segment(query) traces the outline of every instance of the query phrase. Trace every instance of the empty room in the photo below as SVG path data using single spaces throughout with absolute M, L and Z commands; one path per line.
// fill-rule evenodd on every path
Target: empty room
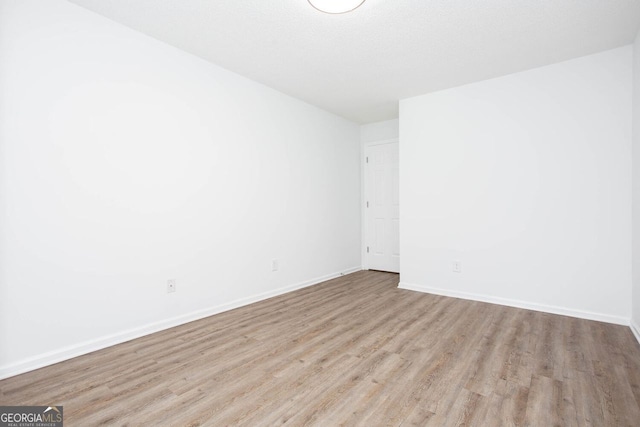
M 0 426 L 543 426 L 640 426 L 640 0 L 0 0 Z

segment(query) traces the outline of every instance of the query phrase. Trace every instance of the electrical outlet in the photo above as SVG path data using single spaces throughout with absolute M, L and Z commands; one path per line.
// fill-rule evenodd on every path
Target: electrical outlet
M 461 261 L 455 260 L 452 263 L 452 271 L 455 273 L 461 273 L 462 268 L 461 265 Z
M 277 259 L 273 259 L 271 262 L 271 268 L 272 272 L 278 271 L 279 267 L 279 264 Z
M 167 281 L 167 293 L 172 293 L 176 291 L 176 280 L 174 279 L 170 279 L 168 280 Z

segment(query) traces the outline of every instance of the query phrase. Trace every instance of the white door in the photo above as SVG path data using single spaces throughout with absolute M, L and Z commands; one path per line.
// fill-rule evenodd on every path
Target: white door
M 366 246 L 365 250 L 366 262 L 366 267 L 370 269 L 394 272 L 399 272 L 400 263 L 399 244 L 399 162 L 398 141 L 366 146 L 365 151 L 365 216 L 366 220 L 365 239 Z

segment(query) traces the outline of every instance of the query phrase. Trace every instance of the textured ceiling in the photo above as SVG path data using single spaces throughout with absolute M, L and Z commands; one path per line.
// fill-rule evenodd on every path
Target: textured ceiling
M 399 99 L 549 64 L 625 45 L 632 42 L 640 26 L 640 0 L 368 0 L 357 10 L 343 15 L 328 15 L 317 11 L 303 0 L 69 0 L 125 25 L 290 95 L 359 123 L 367 123 L 397 117 Z

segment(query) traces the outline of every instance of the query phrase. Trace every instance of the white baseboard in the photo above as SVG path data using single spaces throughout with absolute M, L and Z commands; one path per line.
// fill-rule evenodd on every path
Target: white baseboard
M 520 308 L 549 313 L 615 324 L 629 326 L 630 322 L 629 318 L 585 311 L 578 310 L 562 307 L 539 304 L 510 299 L 470 293 L 447 290 L 420 285 L 417 285 L 404 282 L 400 282 L 397 288 L 457 298 L 490 303 L 507 306 Z
M 636 323 L 635 323 L 633 319 L 632 319 L 630 323 L 630 328 L 638 342 L 640 345 L 640 326 Z
M 124 331 L 59 349 L 32 357 L 21 361 L 0 367 L 0 380 L 47 366 L 138 338 L 187 323 L 257 302 L 280 295 L 317 284 L 325 281 L 362 270 L 361 265 L 341 271 L 266 292 L 243 298 L 209 308 L 192 312 Z

